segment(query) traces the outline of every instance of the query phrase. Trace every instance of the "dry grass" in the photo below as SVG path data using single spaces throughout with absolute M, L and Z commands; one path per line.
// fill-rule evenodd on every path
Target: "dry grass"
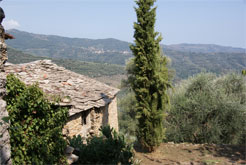
M 196 144 L 191 144 L 185 143 L 179 144 L 167 143 L 163 143 L 155 152 L 151 153 L 146 153 L 136 148 L 135 157 L 136 161 L 140 162 L 140 164 L 145 165 L 183 165 L 210 165 L 214 164 L 218 165 L 237 164 L 246 164 L 246 146 L 221 145 Z

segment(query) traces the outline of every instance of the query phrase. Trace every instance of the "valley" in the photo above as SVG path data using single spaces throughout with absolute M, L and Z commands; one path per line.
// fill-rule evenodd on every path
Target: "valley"
M 8 32 L 14 35 L 16 38 L 15 40 L 7 41 L 9 47 L 9 62 L 14 63 L 22 63 L 42 59 L 52 59 L 55 63 L 75 72 L 100 80 L 110 85 L 118 87 L 120 84 L 121 79 L 126 72 L 125 72 L 124 68 L 128 60 L 133 57 L 129 48 L 130 43 L 114 39 L 100 39 L 96 40 L 79 38 L 71 38 L 58 36 L 34 34 L 17 30 L 9 30 Z M 246 56 L 245 49 L 241 48 L 225 47 L 226 46 L 199 44 L 177 44 L 175 45 L 162 45 L 163 50 L 163 54 L 169 58 L 170 64 L 169 68 L 175 71 L 174 81 L 176 82 L 201 72 L 212 72 L 218 74 L 222 74 L 230 72 L 239 72 L 246 68 Z

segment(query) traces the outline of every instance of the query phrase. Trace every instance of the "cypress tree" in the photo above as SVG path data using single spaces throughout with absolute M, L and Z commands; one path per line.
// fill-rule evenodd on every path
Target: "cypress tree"
M 135 1 L 138 6 L 139 7 L 135 9 L 137 17 L 137 22 L 134 23 L 134 27 L 135 31 L 134 36 L 135 40 L 135 44 L 131 45 L 130 48 L 135 56 L 134 61 L 133 68 L 130 74 L 130 80 L 131 86 L 135 94 L 137 102 L 136 108 L 138 121 L 137 136 L 138 140 L 143 148 L 144 148 L 151 152 L 163 141 L 164 137 L 165 130 L 163 129 L 164 111 L 169 99 L 166 92 L 170 85 L 168 77 L 168 71 L 166 66 L 167 62 L 166 57 L 161 55 L 160 46 L 160 42 L 162 38 L 157 31 L 156 33 L 154 29 L 156 18 L 156 7 L 153 6 L 156 0 L 139 0 Z

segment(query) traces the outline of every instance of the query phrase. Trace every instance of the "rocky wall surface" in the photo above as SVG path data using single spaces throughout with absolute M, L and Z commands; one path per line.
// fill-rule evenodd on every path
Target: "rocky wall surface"
M 104 115 L 103 114 L 105 110 L 105 109 L 106 108 L 102 107 L 99 109 L 93 109 L 91 112 L 91 127 L 90 134 L 93 135 L 99 135 L 100 131 L 99 130 L 100 128 L 103 124 L 103 119 Z
M 80 112 L 79 114 L 74 115 L 70 117 L 69 118 L 66 124 L 63 129 L 63 134 L 67 136 L 72 137 L 80 134 L 82 136 L 80 133 L 82 129 L 81 116 Z
M 10 164 L 11 164 L 10 155 L 11 154 L 10 149 L 10 140 L 9 131 L 8 133 L 9 124 L 2 120 L 3 117 L 8 117 L 8 113 L 6 109 L 6 103 L 3 99 L 3 97 L 6 93 L 5 87 L 6 81 L 6 76 L 2 73 L 0 73 L 0 124 L 1 122 L 0 127 L 0 163 L 1 165 Z
M 86 124 L 83 123 L 83 121 L 82 117 L 83 113 L 79 113 L 75 115 L 69 117 L 67 122 L 65 126 L 63 128 L 63 135 L 68 136 L 66 137 L 71 137 L 79 135 L 86 138 L 90 136 L 89 134 L 91 129 L 91 117 L 90 110 L 86 113 L 88 113 L 86 120 Z
M 117 131 L 119 130 L 118 125 L 118 118 L 117 103 L 117 98 L 115 97 L 111 102 L 110 104 L 109 102 L 108 109 L 108 121 L 109 125 L 115 129 Z

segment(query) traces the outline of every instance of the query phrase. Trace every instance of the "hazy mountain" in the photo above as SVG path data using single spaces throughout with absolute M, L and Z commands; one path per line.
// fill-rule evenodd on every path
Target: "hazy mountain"
M 12 47 L 34 55 L 55 58 L 63 58 L 77 60 L 95 62 L 105 63 L 118 64 L 125 65 L 125 60 L 131 57 L 131 53 L 129 50 L 129 43 L 122 41 L 114 39 L 102 39 L 96 40 L 88 39 L 70 38 L 51 35 L 44 35 L 34 34 L 16 30 L 9 30 L 8 32 L 14 35 L 16 39 L 14 40 L 8 40 L 7 44 Z
M 212 44 L 190 44 L 184 43 L 182 44 L 164 45 L 161 46 L 165 49 L 167 49 L 174 50 L 184 52 L 188 52 L 205 53 L 245 53 L 246 49 L 241 48 L 237 48 L 233 47 L 223 46 Z
M 42 56 L 57 59 L 69 59 L 89 62 L 103 63 L 125 65 L 125 63 L 132 55 L 129 49 L 130 43 L 114 39 L 102 39 L 98 40 L 75 38 L 61 37 L 59 36 L 34 34 L 16 30 L 7 31 L 14 35 L 17 39 L 7 41 L 8 45 L 19 50 L 30 53 L 36 56 Z M 246 56 L 245 49 L 221 46 L 217 45 L 195 44 L 179 44 L 175 45 L 162 45 L 164 54 L 171 58 L 172 62 L 172 66 L 176 71 L 177 78 L 184 78 L 202 71 L 209 71 L 217 73 L 224 73 L 231 70 L 236 71 L 240 71 L 246 68 Z
M 189 76 L 205 71 L 211 72 L 219 74 L 225 73 L 233 71 L 240 72 L 244 69 L 246 68 L 246 54 L 244 53 L 225 53 L 221 52 L 213 53 L 204 53 L 186 52 L 182 52 L 170 50 L 166 50 L 165 53 L 168 56 L 172 59 L 172 66 L 176 71 L 177 78 L 186 78 Z

